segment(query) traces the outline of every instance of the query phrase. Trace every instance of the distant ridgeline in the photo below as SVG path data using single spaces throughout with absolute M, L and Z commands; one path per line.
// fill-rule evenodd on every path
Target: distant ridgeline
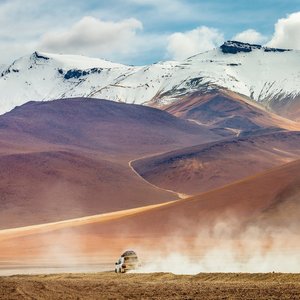
M 291 51 L 291 49 L 285 49 L 275 48 L 265 47 L 260 45 L 254 44 L 245 43 L 236 41 L 228 41 L 221 45 L 220 47 L 223 53 L 227 53 L 234 54 L 241 52 L 250 52 L 257 49 L 263 50 L 266 52 L 280 52 Z

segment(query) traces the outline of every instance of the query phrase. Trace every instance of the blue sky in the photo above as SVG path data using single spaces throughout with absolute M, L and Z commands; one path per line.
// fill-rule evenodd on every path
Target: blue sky
M 34 50 L 73 54 L 79 54 L 103 58 L 129 64 L 144 64 L 169 59 L 182 59 L 194 53 L 208 50 L 228 39 L 238 37 L 244 41 L 261 43 L 273 46 L 300 48 L 300 42 L 296 32 L 300 32 L 300 0 L 252 0 L 232 1 L 210 0 L 113 0 L 109 1 L 89 0 L 0 0 L 0 63 L 6 64 L 18 57 L 33 52 Z M 276 33 L 275 24 L 278 28 Z

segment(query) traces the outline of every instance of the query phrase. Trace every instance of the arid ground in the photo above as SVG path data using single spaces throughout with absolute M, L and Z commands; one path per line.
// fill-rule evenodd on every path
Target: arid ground
M 0 277 L 0 298 L 3 299 L 245 299 L 300 299 L 300 274 L 268 273 L 264 274 L 226 273 L 206 273 L 195 275 L 176 275 L 169 273 L 135 274 L 117 274 L 110 272 L 103 273 L 79 274 L 74 273 L 66 274 L 42 275 L 23 276 L 19 275 L 7 277 Z

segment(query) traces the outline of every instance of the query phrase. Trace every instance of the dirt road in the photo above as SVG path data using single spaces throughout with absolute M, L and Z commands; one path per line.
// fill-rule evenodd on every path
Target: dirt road
M 300 299 L 300 274 L 283 274 L 277 273 L 255 274 L 221 273 L 207 273 L 196 275 L 175 275 L 168 273 L 136 274 L 117 274 L 110 272 L 86 274 L 79 273 L 67 274 L 39 275 L 23 276 L 19 275 L 7 277 L 0 277 L 0 299 L 244 299 Z

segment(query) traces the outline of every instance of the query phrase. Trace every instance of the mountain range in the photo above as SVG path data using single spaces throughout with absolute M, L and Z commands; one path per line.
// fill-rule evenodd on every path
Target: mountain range
M 1 95 L 0 100 L 0 112 L 6 112 L 19 105 L 31 100 L 37 101 L 73 97 L 88 97 L 106 99 L 120 102 L 142 104 L 159 107 L 176 103 L 179 100 L 196 92 L 203 94 L 222 89 L 233 91 L 261 104 L 268 109 L 298 121 L 300 117 L 299 101 L 300 89 L 299 81 L 300 75 L 300 68 L 299 64 L 300 52 L 295 50 L 271 48 L 234 41 L 228 41 L 218 48 L 191 57 L 183 61 L 167 61 L 145 66 L 129 66 L 113 63 L 108 61 L 80 56 L 53 54 L 38 52 L 20 58 L 7 67 L 2 69 L 0 80 Z

